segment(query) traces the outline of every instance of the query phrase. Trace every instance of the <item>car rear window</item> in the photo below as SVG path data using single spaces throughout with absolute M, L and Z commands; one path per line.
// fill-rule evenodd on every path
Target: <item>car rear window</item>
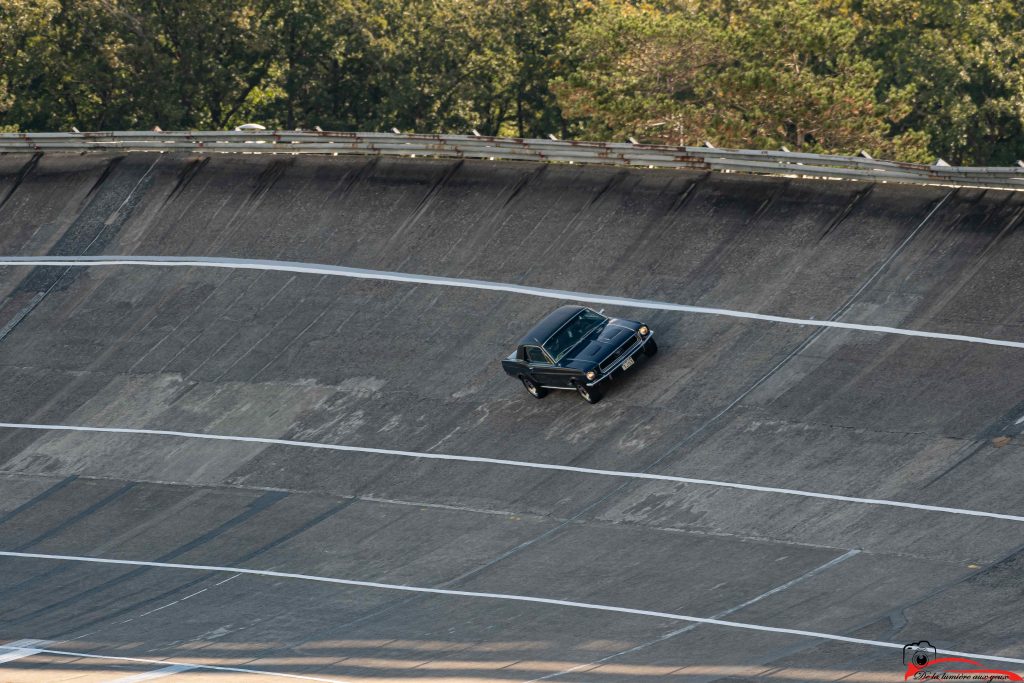
M 553 359 L 557 362 L 573 347 L 593 330 L 607 321 L 604 316 L 589 309 L 585 309 L 572 318 L 544 343 L 544 348 Z

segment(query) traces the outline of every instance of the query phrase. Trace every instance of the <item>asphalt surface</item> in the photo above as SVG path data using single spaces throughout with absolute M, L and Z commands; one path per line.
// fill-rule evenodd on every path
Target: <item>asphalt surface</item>
M 592 406 L 565 392 L 536 401 L 500 369 L 516 338 L 559 302 L 519 293 L 284 271 L 121 266 L 0 266 L 0 422 L 27 426 L 0 428 L 0 646 L 0 681 L 285 680 L 284 674 L 342 681 L 524 681 L 903 680 L 902 650 L 812 634 L 896 644 L 927 640 L 938 648 L 1024 660 L 1024 522 L 969 515 L 970 510 L 1023 516 L 1024 349 L 674 311 L 615 308 L 606 312 L 652 325 L 661 350 Z M 482 280 L 818 320 L 830 320 L 1024 341 L 1024 196 L 1007 192 L 529 164 L 253 155 L 139 155 L 0 156 L 0 256 L 194 256 L 287 261 Z M 794 494 L 503 465 L 186 436 L 31 429 L 29 425 L 86 426 L 252 437 L 656 474 L 798 491 Z M 799 491 L 948 507 L 941 512 L 800 495 Z M 643 611 L 727 620 L 744 626 L 690 622 Z M 86 562 L 90 558 L 172 564 L 176 567 Z M 298 575 L 238 574 L 232 567 Z M 389 586 L 324 583 L 323 577 Z M 394 585 L 465 593 L 401 591 Z

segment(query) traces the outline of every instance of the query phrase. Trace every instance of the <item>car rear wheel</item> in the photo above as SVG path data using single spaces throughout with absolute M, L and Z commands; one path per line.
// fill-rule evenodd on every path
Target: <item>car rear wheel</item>
M 529 394 L 538 399 L 545 397 L 548 392 L 546 389 L 536 384 L 528 377 L 520 377 L 521 381 Z
M 601 389 L 597 386 L 587 386 L 583 384 L 580 384 L 576 387 L 578 395 L 590 404 L 594 404 L 600 401 L 603 396 Z
M 657 343 L 654 339 L 650 339 L 644 347 L 644 352 L 647 357 L 653 356 L 657 353 L 658 349 Z

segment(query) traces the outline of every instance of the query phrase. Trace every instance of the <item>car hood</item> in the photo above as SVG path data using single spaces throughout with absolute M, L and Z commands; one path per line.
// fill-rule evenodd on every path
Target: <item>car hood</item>
M 575 346 L 559 364 L 563 366 L 585 370 L 592 369 L 614 352 L 628 339 L 635 335 L 640 326 L 638 322 L 618 319 L 610 319 L 606 324 L 592 332 Z

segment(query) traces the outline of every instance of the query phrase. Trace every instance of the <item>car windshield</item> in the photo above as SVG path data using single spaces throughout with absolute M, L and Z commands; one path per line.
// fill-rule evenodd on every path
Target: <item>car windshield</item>
M 544 343 L 544 348 L 556 363 L 573 347 L 581 340 L 596 328 L 606 322 L 607 318 L 600 314 L 588 309 L 584 309 L 566 323 Z

